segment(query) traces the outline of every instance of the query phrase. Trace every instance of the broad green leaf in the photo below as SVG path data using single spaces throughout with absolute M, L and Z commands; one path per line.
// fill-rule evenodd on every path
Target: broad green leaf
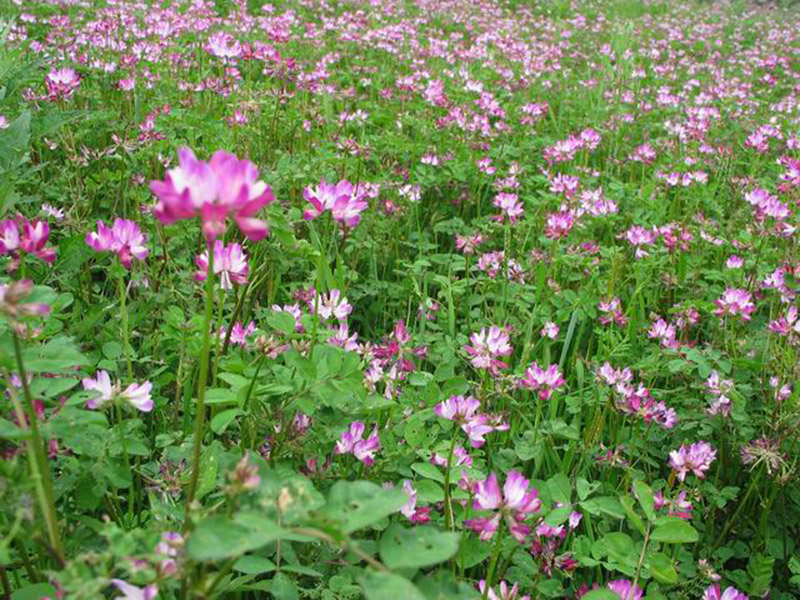
M 359 580 L 367 600 L 426 600 L 424 595 L 410 581 L 399 575 L 391 573 L 374 571 L 376 572 L 368 572 Z
M 623 507 L 630 522 L 643 536 L 646 534 L 646 529 L 643 521 L 634 508 L 635 502 L 630 496 L 620 496 L 620 502 Z
M 620 597 L 615 593 L 607 589 L 598 589 L 589 591 L 588 593 L 581 597 L 581 600 L 620 600 Z
M 38 583 L 36 584 L 28 585 L 16 591 L 11 594 L 11 600 L 41 600 L 41 598 L 51 597 L 55 597 L 57 592 L 51 584 L 47 583 Z
M 241 410 L 237 408 L 224 410 L 211 419 L 211 428 L 214 433 L 219 434 L 223 433 L 228 426 L 241 414 Z
M 671 544 L 693 543 L 699 540 L 699 533 L 687 522 L 677 517 L 670 517 L 667 521 L 657 526 L 651 534 L 651 540 Z
M 678 574 L 672 561 L 666 554 L 660 552 L 656 552 L 648 555 L 649 563 L 650 573 L 657 582 L 667 585 L 674 585 L 678 580 Z
M 440 469 L 430 463 L 422 462 L 418 462 L 411 466 L 412 470 L 416 472 L 420 475 L 426 478 L 440 483 L 444 483 L 444 475 Z
M 651 522 L 655 520 L 654 498 L 654 494 L 652 490 L 645 482 L 636 480 L 633 484 L 634 493 L 639 503 L 647 518 Z
M 440 563 L 452 557 L 458 551 L 461 534 L 453 532 L 441 532 L 430 526 L 423 526 L 406 529 L 398 524 L 393 524 L 382 535 L 379 546 L 379 552 L 382 560 L 386 566 L 392 569 L 427 567 Z
M 596 515 L 605 514 L 618 519 L 623 519 L 625 515 L 623 508 L 618 499 L 612 496 L 606 496 L 589 499 L 580 503 L 581 507 L 592 515 Z
M 552 499 L 562 504 L 570 504 L 571 488 L 569 478 L 562 473 L 558 473 L 547 482 L 551 495 Z
M 375 523 L 399 510 L 408 500 L 407 494 L 401 489 L 385 489 L 374 483 L 365 481 L 338 481 L 332 488 L 329 495 L 327 505 L 321 512 L 324 517 L 333 523 L 346 535 Z
M 246 555 L 237 560 L 233 567 L 234 570 L 238 572 L 252 575 L 266 573 L 274 571 L 277 565 L 265 557 Z
M 211 561 L 231 558 L 259 548 L 272 541 L 279 539 L 284 532 L 277 524 L 265 518 L 255 515 L 241 514 L 235 520 L 222 516 L 213 516 L 200 522 L 190 536 L 187 543 L 187 553 L 191 559 L 201 561 Z
M 545 518 L 546 523 L 552 526 L 557 526 L 567 521 L 573 509 L 571 506 L 563 506 L 550 511 Z

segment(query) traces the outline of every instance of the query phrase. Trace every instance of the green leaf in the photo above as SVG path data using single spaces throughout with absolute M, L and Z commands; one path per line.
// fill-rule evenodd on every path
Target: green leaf
M 562 473 L 558 473 L 547 482 L 551 495 L 552 499 L 562 504 L 570 504 L 571 488 L 569 478 Z
M 431 566 L 447 560 L 455 554 L 459 547 L 461 535 L 454 532 L 440 532 L 433 527 L 423 526 L 406 529 L 398 524 L 392 524 L 383 534 L 380 541 L 379 552 L 382 560 L 390 569 L 417 568 Z
M 435 466 L 429 463 L 422 462 L 418 462 L 411 465 L 412 470 L 416 472 L 427 479 L 443 483 L 445 479 L 443 473 Z
M 637 480 L 633 484 L 634 493 L 645 515 L 649 521 L 653 522 L 656 518 L 654 506 L 654 494 L 652 490 L 645 482 Z
M 651 535 L 651 540 L 671 544 L 675 544 L 692 543 L 698 541 L 699 537 L 698 532 L 687 522 L 677 517 L 669 517 L 668 520 L 657 526 Z
M 21 165 L 28 151 L 30 142 L 30 135 L 31 113 L 26 110 L 21 113 L 8 127 L 0 131 L 0 168 L 3 171 L 11 171 Z
M 751 579 L 751 583 L 747 593 L 754 597 L 763 597 L 765 592 L 769 590 L 773 575 L 774 558 L 765 556 L 760 554 L 751 555 L 747 565 L 747 572 Z
M 573 509 L 571 506 L 564 506 L 552 510 L 546 516 L 545 520 L 548 525 L 557 526 L 567 521 Z
M 287 335 L 290 335 L 295 332 L 295 318 L 289 313 L 282 311 L 272 311 L 266 319 L 268 324 L 279 331 Z
M 606 553 L 611 559 L 623 564 L 630 563 L 635 563 L 638 556 L 635 551 L 633 541 L 627 534 L 620 532 L 612 532 L 604 535 Z
M 674 585 L 678 580 L 678 574 L 671 559 L 664 553 L 657 552 L 648 555 L 649 561 L 650 573 L 657 582 L 667 585 Z
M 643 536 L 646 534 L 646 529 L 643 521 L 640 516 L 636 512 L 634 506 L 634 500 L 628 496 L 620 496 L 620 502 L 623 507 L 630 522 Z
M 191 535 L 187 543 L 187 552 L 190 558 L 200 561 L 211 561 L 231 558 L 259 548 L 271 542 L 281 538 L 284 532 L 277 524 L 265 518 L 250 514 L 239 514 L 235 520 L 222 516 L 214 516 L 201 521 Z
M 235 420 L 235 418 L 241 414 L 241 410 L 237 408 L 225 410 L 215 416 L 211 421 L 211 428 L 214 433 L 219 434 L 223 433 L 228 426 Z
M 375 571 L 366 573 L 359 581 L 362 587 L 366 600 L 425 600 L 425 596 L 408 580 L 396 574 Z
M 0 418 L 0 439 L 15 440 L 20 440 L 25 438 L 27 434 L 27 431 L 17 426 L 13 423 L 4 419 Z
M 620 600 L 620 597 L 615 593 L 607 589 L 598 589 L 596 590 L 592 590 L 583 596 L 582 596 L 581 600 Z
M 270 592 L 276 600 L 299 600 L 299 593 L 295 583 L 289 576 L 282 573 L 277 573 L 270 583 Z
M 332 488 L 329 495 L 327 506 L 321 511 L 322 515 L 337 526 L 346 535 L 375 523 L 399 510 L 408 500 L 407 494 L 401 489 L 385 489 L 374 483 L 366 481 L 338 481 Z
M 28 585 L 18 590 L 11 594 L 11 600 L 39 600 L 46 597 L 55 597 L 57 592 L 51 584 L 47 583 L 36 583 L 38 584 Z
M 623 508 L 618 499 L 618 498 L 611 496 L 593 498 L 582 502 L 581 501 L 580 506 L 591 514 L 596 515 L 605 514 L 618 519 L 623 519 L 625 515 Z
M 584 501 L 601 486 L 596 482 L 589 483 L 585 478 L 579 478 L 576 485 L 577 489 L 578 495 L 579 500 Z
M 270 560 L 264 557 L 247 555 L 249 556 L 244 556 L 237 560 L 233 567 L 233 570 L 243 573 L 253 575 L 266 573 L 274 571 L 276 569 L 276 565 Z

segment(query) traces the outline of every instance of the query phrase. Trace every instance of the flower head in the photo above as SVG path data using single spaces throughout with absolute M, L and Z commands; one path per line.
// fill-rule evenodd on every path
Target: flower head
M 711 584 L 705 591 L 701 600 L 748 600 L 748 596 L 734 587 L 730 586 L 728 587 L 722 592 L 719 584 Z
M 159 199 L 154 211 L 157 218 L 164 223 L 173 223 L 177 220 L 200 217 L 203 223 L 203 231 L 209 241 L 220 237 L 226 230 L 228 216 L 232 217 L 244 235 L 252 241 L 258 241 L 268 234 L 267 223 L 253 217 L 261 208 L 273 202 L 275 198 L 270 187 L 258 178 L 258 168 L 248 160 L 240 160 L 234 155 L 221 150 L 216 151 L 209 162 L 198 160 L 192 150 L 184 147 L 179 152 L 179 166 L 168 171 L 163 181 L 151 181 L 150 189 Z
M 752 301 L 752 296 L 747 290 L 735 288 L 728 288 L 723 294 L 715 303 L 718 308 L 714 313 L 718 316 L 723 317 L 726 315 L 739 315 L 741 319 L 746 321 L 750 320 L 752 314 L 756 309 L 755 305 Z
M 638 585 L 634 587 L 634 583 L 629 580 L 614 580 L 607 583 L 607 588 L 618 595 L 621 600 L 641 600 L 643 596 L 644 592 Z
M 33 288 L 33 283 L 30 279 L 26 279 L 0 285 L 0 314 L 4 314 L 8 317 L 13 320 L 21 316 L 41 316 L 50 313 L 50 306 L 42 303 L 26 303 L 22 302 L 30 293 Z
M 551 365 L 545 370 L 540 367 L 537 362 L 533 362 L 527 369 L 524 376 L 520 381 L 520 386 L 533 390 L 538 390 L 540 399 L 545 400 L 549 399 L 554 391 L 563 386 L 566 382 L 563 378 L 556 364 Z
M 85 240 L 87 245 L 97 252 L 112 251 L 118 255 L 121 262 L 126 268 L 130 268 L 133 259 L 144 260 L 149 252 L 145 245 L 148 237 L 142 233 L 138 224 L 132 220 L 116 219 L 112 227 L 107 227 L 102 220 L 97 220 L 97 231 L 87 233 Z
M 240 285 L 246 284 L 248 280 L 249 268 L 246 255 L 238 243 L 232 243 L 226 246 L 221 240 L 215 240 L 213 248 L 213 270 L 215 275 L 219 276 L 221 289 L 228 290 L 233 288 L 233 284 Z M 196 257 L 195 263 L 198 269 L 195 275 L 195 281 L 205 281 L 207 277 L 209 255 L 207 250 Z
M 360 221 L 360 214 L 369 206 L 365 199 L 366 190 L 355 186 L 347 180 L 343 180 L 336 184 L 329 184 L 323 178 L 318 186 L 314 187 L 309 186 L 304 189 L 303 196 L 312 206 L 303 213 L 304 219 L 309 220 L 315 219 L 326 211 L 330 211 L 334 220 L 349 228 L 355 227 Z
M 112 383 L 109 375 L 105 370 L 101 370 L 96 373 L 94 378 L 83 378 L 82 383 L 84 389 L 97 392 L 98 393 L 87 401 L 87 407 L 91 409 L 99 409 L 108 403 L 120 400 L 126 401 L 134 407 L 143 412 L 151 412 L 154 404 L 151 395 L 152 385 L 148 380 L 141 384 L 135 383 L 130 384 L 125 390 L 121 390 L 120 382 Z
M 500 489 L 496 474 L 492 473 L 487 479 L 478 483 L 474 498 L 474 508 L 478 510 L 485 510 L 494 511 L 491 516 L 477 518 L 465 521 L 464 525 L 477 533 L 482 540 L 491 539 L 499 527 L 502 518 L 504 518 L 513 537 L 522 542 L 532 529 L 523 522 L 529 515 L 539 511 L 541 505 L 536 488 L 529 488 L 529 482 L 519 471 L 511 471 L 507 476 L 504 486 Z
M 336 454 L 346 454 L 351 453 L 360 461 L 368 466 L 373 465 L 375 453 L 380 449 L 380 442 L 377 425 L 375 425 L 371 434 L 367 439 L 363 439 L 365 428 L 364 422 L 354 421 L 341 435 L 340 440 L 336 442 L 335 451 Z
M 141 588 L 118 579 L 111 579 L 112 582 L 123 596 L 117 596 L 116 600 L 152 600 L 156 598 L 158 594 L 158 587 L 154 584 Z
M 669 457 L 669 464 L 677 473 L 680 481 L 684 481 L 687 474 L 691 471 L 702 480 L 716 457 L 716 451 L 711 445 L 704 441 L 700 441 L 689 445 L 682 445 L 679 450 L 670 452 Z
M 513 351 L 510 342 L 509 334 L 504 328 L 493 326 L 488 329 L 484 328 L 478 333 L 473 333 L 470 337 L 471 345 L 465 345 L 464 349 L 471 358 L 471 364 L 475 367 L 481 369 L 488 369 L 493 375 L 497 375 L 502 368 L 507 368 L 507 364 L 497 359 L 498 356 L 509 356 Z

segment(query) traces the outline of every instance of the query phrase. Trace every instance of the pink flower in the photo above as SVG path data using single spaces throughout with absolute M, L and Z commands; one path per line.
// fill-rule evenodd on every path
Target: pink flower
M 263 207 L 274 201 L 274 196 L 270 187 L 258 178 L 258 168 L 248 160 L 240 160 L 234 155 L 221 150 L 214 153 L 209 163 L 199 160 L 190 148 L 182 148 L 179 152 L 179 166 L 169 170 L 163 181 L 151 181 L 150 190 L 159 198 L 154 213 L 159 220 L 168 224 L 180 220 L 199 216 L 203 222 L 203 231 L 209 241 L 219 238 L 227 228 L 227 218 L 231 216 L 245 236 L 252 241 L 258 241 L 268 234 L 267 223 L 253 217 Z
M 226 59 L 238 58 L 242 53 L 242 47 L 239 41 L 234 38 L 229 33 L 220 31 L 209 36 L 205 49 L 211 54 L 216 57 Z
M 220 288 L 224 290 L 233 289 L 233 284 L 240 285 L 246 284 L 248 280 L 249 268 L 246 255 L 238 243 L 232 243 L 225 246 L 221 240 L 215 240 L 213 250 L 213 271 L 220 279 Z M 195 281 L 205 281 L 207 277 L 208 265 L 208 250 L 197 256 L 195 262 L 198 269 L 195 275 Z
M 560 329 L 557 324 L 553 322 L 547 321 L 541 330 L 539 335 L 552 339 L 556 339 L 559 333 Z
M 7 254 L 13 254 L 19 249 L 20 241 L 20 234 L 18 225 L 16 221 L 12 219 L 8 219 L 0 221 L 0 255 Z
M 295 321 L 295 331 L 299 333 L 304 333 L 304 328 L 300 321 L 303 313 L 299 303 L 291 305 L 285 305 L 281 306 L 276 304 L 271 307 L 272 311 L 284 312 L 292 316 Z
M 332 317 L 341 322 L 346 320 L 348 316 L 352 311 L 353 307 L 338 289 L 332 289 L 327 296 L 323 295 L 319 296 L 319 315 L 322 319 L 327 321 Z M 313 313 L 314 309 L 313 300 L 309 307 Z
M 360 461 L 368 466 L 373 465 L 375 453 L 380 450 L 380 442 L 377 425 L 374 428 L 369 437 L 365 440 L 363 436 L 365 429 L 364 422 L 356 421 L 351 423 L 347 430 L 342 433 L 339 441 L 337 441 L 335 449 L 335 454 L 346 454 L 351 453 Z
M 117 596 L 116 600 L 152 600 L 156 598 L 158 594 L 158 587 L 154 584 L 141 588 L 118 579 L 111 579 L 112 582 L 123 595 L 121 596 Z
M 607 588 L 618 595 L 621 600 L 641 600 L 643 596 L 644 592 L 638 585 L 634 588 L 633 583 L 629 580 L 614 580 L 607 583 Z
M 154 405 L 150 393 L 153 386 L 148 380 L 141 384 L 132 383 L 123 391 L 119 382 L 112 384 L 109 374 L 105 370 L 100 370 L 95 374 L 95 378 L 83 378 L 82 383 L 84 389 L 97 392 L 95 396 L 87 401 L 87 407 L 91 409 L 99 409 L 108 403 L 120 400 L 126 401 L 142 412 L 150 412 Z
M 503 221 L 503 215 L 508 216 L 510 224 L 514 224 L 522 216 L 524 211 L 522 203 L 519 200 L 517 194 L 501 192 L 494 198 L 493 205 L 501 210 L 503 214 L 497 217 L 498 220 Z
M 705 591 L 701 600 L 748 600 L 748 596 L 732 586 L 727 587 L 722 593 L 719 584 L 711 584 Z
M 427 523 L 430 519 L 430 508 L 421 507 L 417 507 L 417 493 L 409 480 L 404 480 L 402 486 L 404 491 L 408 496 L 409 500 L 399 511 L 413 523 L 418 524 Z M 387 484 L 387 487 L 391 487 L 391 484 Z
M 676 471 L 680 481 L 683 482 L 687 474 L 691 471 L 700 479 L 704 479 L 707 471 L 716 457 L 716 451 L 711 445 L 703 441 L 699 441 L 688 446 L 683 444 L 677 451 L 671 451 L 669 454 L 669 466 Z
M 575 213 L 570 209 L 562 209 L 557 212 L 551 213 L 547 216 L 545 231 L 545 236 L 550 239 L 557 240 L 567 236 L 570 232 L 574 225 Z
M 53 69 L 46 76 L 45 84 L 47 88 L 49 98 L 53 100 L 69 98 L 74 92 L 80 84 L 80 78 L 74 69 L 68 68 Z
M 334 219 L 349 228 L 355 227 L 360 221 L 360 213 L 369 206 L 364 199 L 365 191 L 354 187 L 349 181 L 343 180 L 335 185 L 327 183 L 323 178 L 317 187 L 305 187 L 303 194 L 304 198 L 313 206 L 302 213 L 305 220 L 315 219 L 326 211 L 330 211 Z
M 4 314 L 13 320 L 21 316 L 42 316 L 50 313 L 50 306 L 42 303 L 23 303 L 22 300 L 29 295 L 33 288 L 33 282 L 27 278 L 23 280 L 13 281 L 8 284 L 0 284 L 0 314 Z
M 350 334 L 348 324 L 342 321 L 333 336 L 329 337 L 326 341 L 330 344 L 341 348 L 350 352 L 359 352 L 359 346 L 357 342 L 358 336 L 357 331 Z
M 489 600 L 530 600 L 530 595 L 519 596 L 518 584 L 514 583 L 513 587 L 509 588 L 508 584 L 504 581 L 499 582 L 499 594 L 493 588 L 486 589 L 487 585 L 486 580 L 480 580 L 478 586 L 480 593 L 484 595 Z
M 471 364 L 476 368 L 489 370 L 491 374 L 497 375 L 502 368 L 507 368 L 507 364 L 496 359 L 497 356 L 509 356 L 513 351 L 508 333 L 504 328 L 493 326 L 488 329 L 484 328 L 478 333 L 473 333 L 470 337 L 471 345 L 464 345 L 464 349 L 471 358 Z
M 471 445 L 476 448 L 481 447 L 485 442 L 484 436 L 494 431 L 503 431 L 509 428 L 508 424 L 503 422 L 497 417 L 478 413 L 480 402 L 473 396 L 453 396 L 435 406 L 434 411 L 439 417 L 456 422 L 468 436 Z
M 526 370 L 524 376 L 520 381 L 520 386 L 532 390 L 539 390 L 539 398 L 542 400 L 548 400 L 554 391 L 563 386 L 566 382 L 563 378 L 556 364 L 550 365 L 545 371 L 540 367 L 537 362 L 533 362 Z
M 130 268 L 133 259 L 144 260 L 150 251 L 145 247 L 148 238 L 141 232 L 139 225 L 135 221 L 116 219 L 111 229 L 105 225 L 102 220 L 97 220 L 97 231 L 87 233 L 85 240 L 87 245 L 97 252 L 112 251 L 118 255 L 121 262 L 126 268 Z
M 255 332 L 256 328 L 254 321 L 250 321 L 246 327 L 240 322 L 238 320 L 231 329 L 230 343 L 245 348 L 248 346 L 248 342 L 247 338 Z M 224 342 L 228 332 L 224 326 L 220 328 L 219 333 L 220 340 Z
M 739 315 L 741 319 L 746 321 L 750 320 L 752 314 L 756 309 L 751 296 L 750 292 L 742 289 L 734 288 L 728 288 L 723 294 L 715 303 L 718 308 L 715 312 L 716 315 L 722 317 L 726 315 Z
M 456 234 L 455 239 L 455 243 L 456 249 L 462 252 L 463 254 L 468 255 L 474 254 L 478 246 L 484 241 L 483 236 L 479 233 L 471 235 L 463 236 Z
M 659 318 L 653 322 L 648 332 L 648 336 L 652 339 L 659 339 L 663 347 L 671 349 L 678 349 L 680 345 L 676 337 L 676 330 L 674 326 L 668 323 L 663 318 Z
M 25 220 L 20 220 L 21 230 L 20 248 L 25 252 L 34 255 L 47 262 L 53 262 L 56 257 L 56 250 L 51 247 L 45 247 L 49 237 L 49 226 L 47 222 L 38 220 L 31 221 Z
M 617 324 L 618 326 L 623 327 L 627 324 L 627 318 L 622 311 L 621 306 L 621 301 L 617 298 L 612 298 L 609 302 L 602 301 L 598 303 L 598 308 L 603 314 L 599 319 L 600 323 L 607 325 L 613 322 Z
M 496 474 L 492 473 L 487 479 L 478 483 L 474 499 L 474 509 L 479 510 L 485 510 L 494 511 L 491 516 L 478 518 L 465 521 L 463 525 L 479 534 L 480 539 L 485 540 L 491 539 L 499 527 L 501 519 L 504 518 L 513 537 L 521 542 L 530 534 L 531 528 L 522 522 L 531 514 L 539 511 L 541 503 L 538 497 L 538 491 L 534 488 L 529 488 L 529 481 L 519 472 L 514 470 L 508 473 L 502 492 L 499 486 Z

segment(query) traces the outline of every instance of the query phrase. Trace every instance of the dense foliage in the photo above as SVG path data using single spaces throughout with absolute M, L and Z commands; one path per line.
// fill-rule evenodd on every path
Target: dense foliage
M 1 4 L 0 79 L 0 591 L 6 599 L 298 598 L 387 600 L 577 598 L 588 600 L 797 598 L 800 594 L 799 383 L 800 15 L 774 6 L 618 1 L 388 0 L 238 0 L 18 0 Z

